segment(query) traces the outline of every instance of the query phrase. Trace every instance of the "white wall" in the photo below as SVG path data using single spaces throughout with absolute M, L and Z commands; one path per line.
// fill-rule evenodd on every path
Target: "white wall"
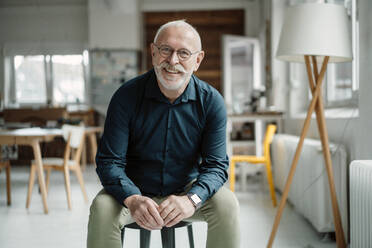
M 104 1 L 100 0 L 89 0 L 88 4 L 89 30 L 89 47 L 94 48 L 130 49 L 141 49 L 141 16 L 139 6 L 140 1 L 134 0 L 108 0 Z
M 67 50 L 82 50 L 86 46 L 87 40 L 87 9 L 85 4 L 55 5 L 50 4 L 46 5 L 12 6 L 0 8 L 0 44 L 5 54 L 11 54 L 17 50 L 21 50 L 21 52 L 30 54 L 48 52 L 52 50 L 57 51 L 62 53 Z
M 359 121 L 356 126 L 355 130 L 358 135 L 358 143 L 355 143 L 357 151 L 357 159 L 372 159 L 372 134 L 371 130 L 372 126 L 372 72 L 372 48 L 371 50 L 372 38 L 372 1 L 368 0 L 359 0 L 359 5 L 358 12 L 359 10 L 360 28 L 360 83 L 359 98 L 359 112 L 360 116 Z
M 282 111 L 286 111 L 289 105 L 287 94 L 289 92 L 287 83 L 287 64 L 276 59 L 275 58 L 276 53 L 278 44 L 283 20 L 285 4 L 286 1 L 281 0 L 279 1 L 271 0 L 272 4 L 271 11 L 271 51 L 272 61 L 271 65 L 272 69 L 272 92 L 271 94 L 272 98 L 270 102 L 272 103 L 276 110 Z

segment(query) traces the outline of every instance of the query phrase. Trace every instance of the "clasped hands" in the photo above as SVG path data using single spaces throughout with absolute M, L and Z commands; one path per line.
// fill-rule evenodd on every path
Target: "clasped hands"
M 125 199 L 124 203 L 128 208 L 133 218 L 138 225 L 145 229 L 150 230 L 157 230 L 162 228 L 165 226 L 170 227 L 180 222 L 180 221 L 193 215 L 195 211 L 195 207 L 194 206 L 186 195 L 182 196 L 171 195 L 167 198 L 159 205 L 155 201 L 148 197 L 140 195 L 132 195 Z

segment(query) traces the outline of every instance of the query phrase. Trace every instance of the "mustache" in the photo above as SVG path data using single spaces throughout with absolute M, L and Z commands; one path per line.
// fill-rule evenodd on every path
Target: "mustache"
M 183 73 L 187 73 L 186 72 L 185 68 L 181 65 L 180 64 L 176 64 L 175 66 L 170 65 L 168 62 L 165 61 L 158 66 L 159 69 L 163 69 L 163 68 L 171 71 L 175 71 Z

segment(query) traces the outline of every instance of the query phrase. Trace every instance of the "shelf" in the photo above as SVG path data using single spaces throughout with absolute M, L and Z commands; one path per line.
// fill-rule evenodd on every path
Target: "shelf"
M 229 143 L 234 146 L 253 146 L 255 145 L 255 141 L 253 140 L 231 140 Z
M 264 138 L 265 126 L 267 122 L 276 122 L 278 126 L 278 130 L 280 133 L 281 127 L 280 129 L 283 113 L 279 112 L 267 111 L 266 112 L 250 113 L 245 113 L 241 115 L 228 115 L 227 130 L 228 136 L 227 147 L 228 155 L 231 156 L 233 155 L 233 148 L 239 148 L 250 147 L 250 148 L 254 147 L 256 156 L 261 156 L 263 152 L 263 148 L 262 144 Z M 231 140 L 231 134 L 233 130 L 233 124 L 240 122 L 254 122 L 254 140 Z

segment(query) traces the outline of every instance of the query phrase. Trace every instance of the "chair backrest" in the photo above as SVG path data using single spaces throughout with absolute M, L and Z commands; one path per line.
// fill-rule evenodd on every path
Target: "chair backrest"
M 272 124 L 269 124 L 267 127 L 263 145 L 264 147 L 264 156 L 266 159 L 270 159 L 270 146 L 272 142 L 273 138 L 277 128 L 276 125 Z
M 74 150 L 73 157 L 74 155 L 73 159 L 77 162 L 81 161 L 80 160 L 84 142 L 85 135 L 84 134 L 85 130 L 85 126 L 76 126 L 66 124 L 62 126 L 63 136 L 66 142 L 66 145 L 64 159 L 67 160 L 70 158 L 70 149 Z

